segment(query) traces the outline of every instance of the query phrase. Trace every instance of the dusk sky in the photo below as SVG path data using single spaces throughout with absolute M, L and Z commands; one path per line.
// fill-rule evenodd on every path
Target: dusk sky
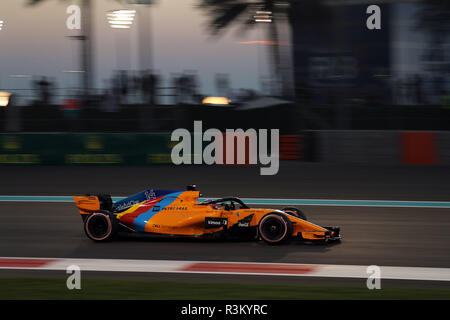
M 154 69 L 159 71 L 166 81 L 171 73 L 179 73 L 185 70 L 196 70 L 199 74 L 202 94 L 216 94 L 214 79 L 215 73 L 229 73 L 233 88 L 250 88 L 259 89 L 259 76 L 268 74 L 266 47 L 259 45 L 238 44 L 243 41 L 264 40 L 263 26 L 259 26 L 243 36 L 237 36 L 235 28 L 228 31 L 222 37 L 213 39 L 207 32 L 206 24 L 207 18 L 204 12 L 194 7 L 198 0 L 159 0 L 151 7 L 152 51 Z M 26 0 L 1 0 L 0 5 L 0 20 L 4 21 L 3 29 L 0 33 L 0 89 L 29 88 L 30 78 L 13 77 L 19 75 L 39 75 L 57 78 L 58 87 L 68 88 L 78 86 L 78 74 L 62 72 L 69 70 L 79 70 L 78 56 L 80 43 L 67 37 L 76 34 L 80 31 L 71 31 L 66 28 L 66 8 L 71 4 L 77 4 L 77 1 L 48 0 L 44 3 L 33 7 L 26 6 Z M 137 31 L 136 22 L 128 32 L 130 38 L 114 35 L 115 30 L 109 27 L 106 17 L 106 11 L 132 7 L 113 0 L 95 0 L 94 4 L 95 22 L 94 26 L 96 63 L 95 78 L 97 87 L 103 86 L 105 78 L 109 78 L 113 70 L 117 69 L 117 64 L 125 64 L 123 58 L 117 58 L 118 51 L 129 57 L 132 70 L 139 69 Z

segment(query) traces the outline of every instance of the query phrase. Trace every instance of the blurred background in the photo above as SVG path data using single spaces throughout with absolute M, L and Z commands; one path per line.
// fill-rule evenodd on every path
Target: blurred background
M 168 163 L 170 144 L 167 133 L 177 128 L 192 128 L 193 120 L 203 120 L 205 128 L 280 128 L 282 135 L 282 158 L 313 161 L 331 160 L 399 162 L 426 164 L 448 163 L 447 147 L 450 138 L 444 131 L 449 130 L 450 102 L 450 6 L 448 1 L 379 1 L 382 28 L 370 30 L 367 26 L 367 1 L 303 1 L 201 0 L 175 1 L 153 0 L 72 0 L 3 0 L 0 5 L 0 129 L 2 142 L 0 164 L 34 163 L 45 164 L 71 163 L 64 148 L 81 149 L 77 154 L 105 153 L 109 146 L 118 152 L 132 141 L 135 149 L 145 150 L 145 143 L 132 134 L 152 140 L 152 146 L 132 161 L 117 157 L 107 163 Z M 73 133 L 125 133 L 121 135 L 77 135 Z M 81 19 L 74 18 L 73 4 L 80 8 Z M 23 135 L 19 133 L 56 133 L 61 135 Z M 102 162 L 85 156 L 84 164 Z
M 266 262 L 449 268 L 450 125 L 450 1 L 285 0 L 1 0 L 0 9 L 0 257 L 26 257 Z M 197 184 L 205 197 L 235 196 L 262 199 L 295 199 L 314 224 L 342 226 L 343 242 L 333 246 L 308 246 L 295 243 L 276 247 L 257 242 L 207 242 L 160 240 L 115 242 L 99 247 L 86 238 L 70 195 L 107 193 L 120 198 L 149 188 L 182 189 L 188 184 Z M 194 120 L 203 120 L 203 129 L 280 129 L 280 170 L 275 176 L 261 176 L 259 166 L 173 166 L 171 132 L 178 128 L 192 129 Z M 367 290 L 365 279 L 308 279 L 302 278 L 199 276 L 156 274 L 141 277 L 179 281 L 211 281 L 236 282 L 227 295 L 221 287 L 212 293 L 208 284 L 201 298 L 263 298 L 292 297 L 289 290 L 311 297 L 311 292 L 325 292 L 325 297 L 352 298 L 377 297 Z M 51 297 L 81 297 L 64 289 L 66 273 L 52 273 L 62 278 L 40 288 L 25 280 L 19 292 L 17 278 L 7 284 L 8 278 L 22 275 L 17 271 L 0 274 L 0 298 L 47 297 L 48 290 L 57 290 Z M 248 295 L 243 282 L 275 282 L 286 284 L 355 286 L 361 289 L 352 295 L 343 295 L 333 287 L 317 289 L 256 288 L 256 295 Z M 195 299 L 197 290 L 183 284 L 178 287 L 145 285 L 155 298 L 178 297 L 174 292 L 187 292 L 181 298 Z M 439 297 L 449 298 L 449 282 L 408 282 L 394 279 L 390 286 L 406 286 L 403 297 L 415 296 L 412 287 L 446 287 Z M 140 295 L 137 285 L 125 290 L 121 286 L 100 284 L 97 293 L 123 298 L 123 292 Z M 366 11 L 374 3 L 380 8 L 380 29 L 367 28 L 373 14 Z M 343 199 L 338 205 L 309 205 L 307 199 Z M 363 207 L 348 199 L 364 200 Z M 386 200 L 384 206 L 373 200 Z M 125 277 L 119 273 L 107 277 Z

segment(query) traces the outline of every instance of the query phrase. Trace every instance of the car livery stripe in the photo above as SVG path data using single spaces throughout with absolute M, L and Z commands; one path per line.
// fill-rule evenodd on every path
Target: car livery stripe
M 148 200 L 140 204 L 138 208 L 134 211 L 129 213 L 125 213 L 121 218 L 120 216 L 120 222 L 121 222 L 130 226 L 134 226 L 135 219 L 141 214 L 153 208 L 163 197 L 162 195 L 161 197 L 152 200 Z
M 157 203 L 150 209 L 142 213 L 135 218 L 134 223 L 134 227 L 136 231 L 141 232 L 145 232 L 145 227 L 149 220 L 155 215 L 175 201 L 177 197 L 181 195 L 183 191 L 179 192 L 176 192 L 169 194 L 165 196 Z
M 130 196 L 126 198 L 115 200 L 114 207 L 115 211 L 131 207 L 135 204 L 141 203 L 147 200 L 152 200 L 163 197 L 165 195 L 179 191 L 180 190 L 167 190 L 153 189 L 149 189 Z

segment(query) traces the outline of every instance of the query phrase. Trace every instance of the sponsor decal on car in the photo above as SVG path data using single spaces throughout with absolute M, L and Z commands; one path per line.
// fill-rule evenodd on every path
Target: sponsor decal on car
M 167 207 L 163 209 L 163 211 L 167 211 L 180 210 L 186 210 L 189 208 L 185 207 Z
M 147 190 L 144 192 L 147 200 L 152 200 L 156 198 L 157 197 L 156 194 L 152 188 L 151 190 Z
M 243 222 L 238 222 L 238 227 L 248 227 L 250 226 L 250 222 L 246 221 L 241 221 Z
M 215 228 L 226 227 L 228 224 L 228 219 L 226 218 L 221 218 L 207 217 L 206 216 L 205 221 L 206 228 Z
M 115 209 L 117 211 L 123 210 L 131 207 L 135 205 L 141 203 L 137 200 L 134 201 L 132 200 L 127 202 L 126 202 L 116 206 Z

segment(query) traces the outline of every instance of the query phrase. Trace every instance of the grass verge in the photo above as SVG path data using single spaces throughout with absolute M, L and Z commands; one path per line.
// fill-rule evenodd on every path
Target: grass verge
M 364 299 L 429 299 L 436 300 L 441 299 L 450 300 L 450 290 L 446 289 L 422 288 L 387 288 L 379 290 L 369 290 L 365 288 L 332 286 L 310 286 L 238 283 L 200 283 L 167 281 L 83 279 L 81 285 L 81 290 L 67 290 L 65 278 L 0 278 L 0 300 L 31 299 L 51 300 L 66 299 L 129 299 L 136 300 L 145 299 L 168 300 L 232 300 L 247 299 L 251 300 L 268 299 L 339 299 L 343 300 Z

